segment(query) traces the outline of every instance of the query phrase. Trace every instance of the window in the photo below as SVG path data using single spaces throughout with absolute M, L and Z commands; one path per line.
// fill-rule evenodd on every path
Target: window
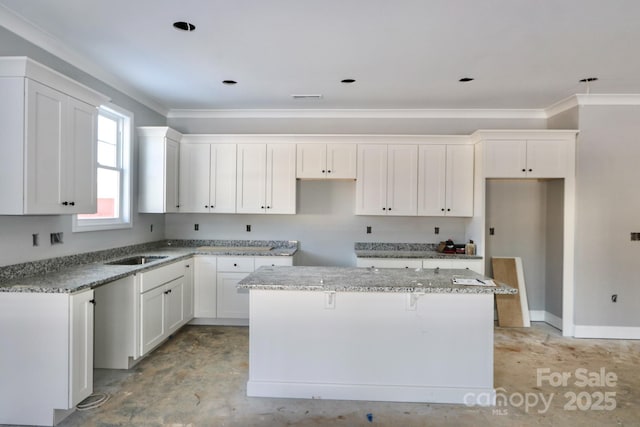
M 96 214 L 79 214 L 74 217 L 73 231 L 88 231 L 127 228 L 131 228 L 130 195 L 131 180 L 130 175 L 130 149 L 132 114 L 115 106 L 101 106 L 98 113 L 97 130 L 97 210 Z

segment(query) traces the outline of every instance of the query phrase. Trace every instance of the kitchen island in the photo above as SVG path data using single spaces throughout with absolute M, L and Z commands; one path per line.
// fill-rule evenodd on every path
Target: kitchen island
M 516 293 L 515 289 L 504 286 L 483 286 L 488 279 L 469 270 L 344 268 L 340 267 L 262 267 L 240 282 L 238 287 L 250 289 L 250 366 L 247 396 L 473 404 L 492 405 L 496 399 L 493 384 L 493 294 Z M 479 279 L 476 286 L 452 284 L 453 277 Z

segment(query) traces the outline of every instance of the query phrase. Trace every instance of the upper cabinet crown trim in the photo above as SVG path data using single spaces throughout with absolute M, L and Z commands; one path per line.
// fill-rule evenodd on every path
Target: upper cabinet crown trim
M 25 77 L 65 93 L 70 96 L 94 106 L 99 106 L 110 101 L 109 97 L 62 74 L 27 57 L 21 56 L 14 57 L 0 57 L 0 77 Z
M 139 136 L 155 137 L 165 137 L 172 140 L 180 142 L 183 138 L 183 134 L 169 127 L 165 126 L 144 126 L 136 128 Z

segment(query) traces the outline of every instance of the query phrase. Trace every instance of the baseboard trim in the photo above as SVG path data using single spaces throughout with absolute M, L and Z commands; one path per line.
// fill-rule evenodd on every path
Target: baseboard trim
M 574 333 L 574 337 L 579 338 L 589 338 L 612 339 L 640 339 L 640 327 L 607 326 L 575 325 Z
M 464 404 L 468 406 L 494 406 L 496 402 L 496 391 L 492 388 L 417 386 L 391 386 L 371 384 L 363 385 L 359 384 L 301 383 L 249 380 L 247 384 L 247 396 L 254 397 L 270 397 L 338 400 L 355 400 L 400 402 L 445 403 Z
M 188 323 L 191 325 L 206 325 L 229 326 L 249 326 L 249 319 L 239 319 L 217 318 L 194 318 Z

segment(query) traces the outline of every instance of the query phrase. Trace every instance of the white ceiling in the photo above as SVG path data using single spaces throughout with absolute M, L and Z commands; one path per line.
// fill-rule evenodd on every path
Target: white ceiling
M 47 40 L 83 68 L 134 95 L 138 94 L 162 109 L 515 109 L 544 108 L 575 93 L 587 93 L 586 84 L 577 82 L 582 78 L 595 76 L 600 79 L 589 86 L 591 93 L 640 93 L 640 0 L 217 0 L 2 0 L 4 27 L 30 32 L 32 24 L 45 34 Z M 196 25 L 194 33 L 180 32 L 171 26 L 174 21 L 188 21 Z M 323 94 L 321 100 L 293 100 L 291 94 Z M 27 26 L 7 21 L 14 14 L 31 23 Z M 239 81 L 234 87 L 221 84 L 224 78 Z M 358 80 L 349 86 L 339 81 L 347 77 Z M 474 82 L 459 83 L 460 77 L 475 77 Z

